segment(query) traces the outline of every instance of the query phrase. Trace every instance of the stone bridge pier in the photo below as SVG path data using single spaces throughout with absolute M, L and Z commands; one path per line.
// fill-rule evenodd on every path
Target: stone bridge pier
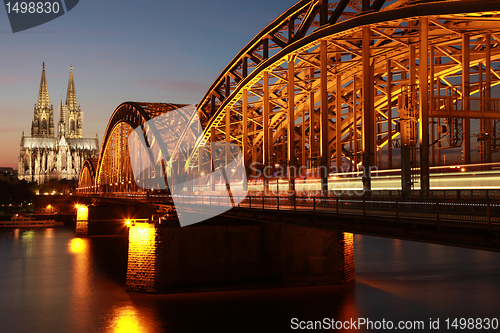
M 250 223 L 218 217 L 201 223 L 181 228 L 176 217 L 152 222 L 132 222 L 129 227 L 129 238 L 127 280 L 127 291 L 154 293 L 169 293 L 211 290 L 331 284 L 339 284 L 353 281 L 355 277 L 353 234 L 287 225 Z

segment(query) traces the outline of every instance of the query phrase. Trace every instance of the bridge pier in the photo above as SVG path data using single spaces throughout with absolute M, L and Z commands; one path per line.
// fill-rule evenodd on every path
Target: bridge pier
M 129 219 L 147 219 L 158 210 L 156 207 L 140 206 L 134 205 L 105 203 L 104 205 L 95 205 L 77 204 L 76 235 L 80 236 L 101 235 L 116 235 L 121 234 L 123 235 L 127 233 L 125 221 Z
M 157 293 L 170 293 L 195 291 L 306 285 L 337 284 L 350 282 L 355 278 L 353 241 L 352 234 L 286 225 L 232 223 L 202 223 L 182 228 L 178 226 L 177 219 L 169 222 L 155 223 L 136 223 L 130 226 L 127 277 L 127 291 Z

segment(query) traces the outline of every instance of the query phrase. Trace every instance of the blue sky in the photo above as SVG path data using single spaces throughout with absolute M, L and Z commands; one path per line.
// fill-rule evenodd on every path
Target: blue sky
M 153 102 L 198 103 L 217 76 L 235 55 L 261 30 L 296 1 L 292 0 L 267 1 L 263 0 L 232 1 L 228 0 L 201 1 L 181 1 L 81 0 L 72 11 L 50 22 L 23 32 L 12 34 L 5 9 L 0 9 L 0 166 L 16 167 L 22 130 L 29 137 L 34 105 L 37 101 L 42 65 L 45 61 L 50 98 L 55 110 L 54 121 L 58 120 L 59 102 L 62 95 L 65 100 L 70 64 L 74 67 L 75 83 L 78 102 L 84 111 L 84 136 L 93 138 L 97 132 L 101 140 L 109 118 L 116 106 L 126 100 Z

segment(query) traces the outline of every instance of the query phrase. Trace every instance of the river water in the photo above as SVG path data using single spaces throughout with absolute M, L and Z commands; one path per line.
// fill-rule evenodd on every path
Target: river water
M 65 227 L 52 229 L 0 231 L 0 332 L 286 332 L 297 326 L 320 325 L 314 321 L 334 320 L 353 321 L 356 329 L 335 331 L 364 332 L 384 332 L 388 329 L 375 329 L 384 320 L 397 325 L 402 320 L 405 326 L 422 320 L 424 326 L 422 330 L 412 329 L 406 331 L 435 332 L 465 331 L 458 329 L 446 329 L 446 318 L 500 318 L 500 253 L 482 251 L 355 235 L 356 282 L 348 285 L 287 288 L 164 295 L 147 295 L 125 292 L 127 238 L 122 236 L 97 236 L 85 238 L 75 238 L 74 228 Z M 359 325 L 358 318 L 365 318 L 373 323 L 372 329 Z M 430 330 L 430 320 L 434 321 L 435 329 Z M 475 328 L 467 331 L 490 332 Z M 439 319 L 439 330 L 435 325 Z

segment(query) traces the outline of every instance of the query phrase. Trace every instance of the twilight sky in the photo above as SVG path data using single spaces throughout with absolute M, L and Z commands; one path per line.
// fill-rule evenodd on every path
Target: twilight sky
M 0 9 L 0 167 L 17 167 L 21 134 L 30 135 L 34 105 L 37 101 L 43 61 L 46 63 L 46 72 L 50 99 L 54 107 L 54 123 L 58 121 L 61 94 L 65 101 L 70 63 L 74 68 L 75 84 L 78 102 L 84 111 L 84 137 L 94 137 L 98 133 L 100 142 L 110 116 L 119 103 L 129 100 L 151 102 L 198 103 L 221 71 L 247 42 L 279 15 L 296 2 L 295 0 L 249 0 L 245 1 L 231 0 L 154 0 L 142 1 L 120 0 L 81 0 L 75 8 L 61 17 L 40 26 L 18 33 L 12 34 L 5 9 Z

